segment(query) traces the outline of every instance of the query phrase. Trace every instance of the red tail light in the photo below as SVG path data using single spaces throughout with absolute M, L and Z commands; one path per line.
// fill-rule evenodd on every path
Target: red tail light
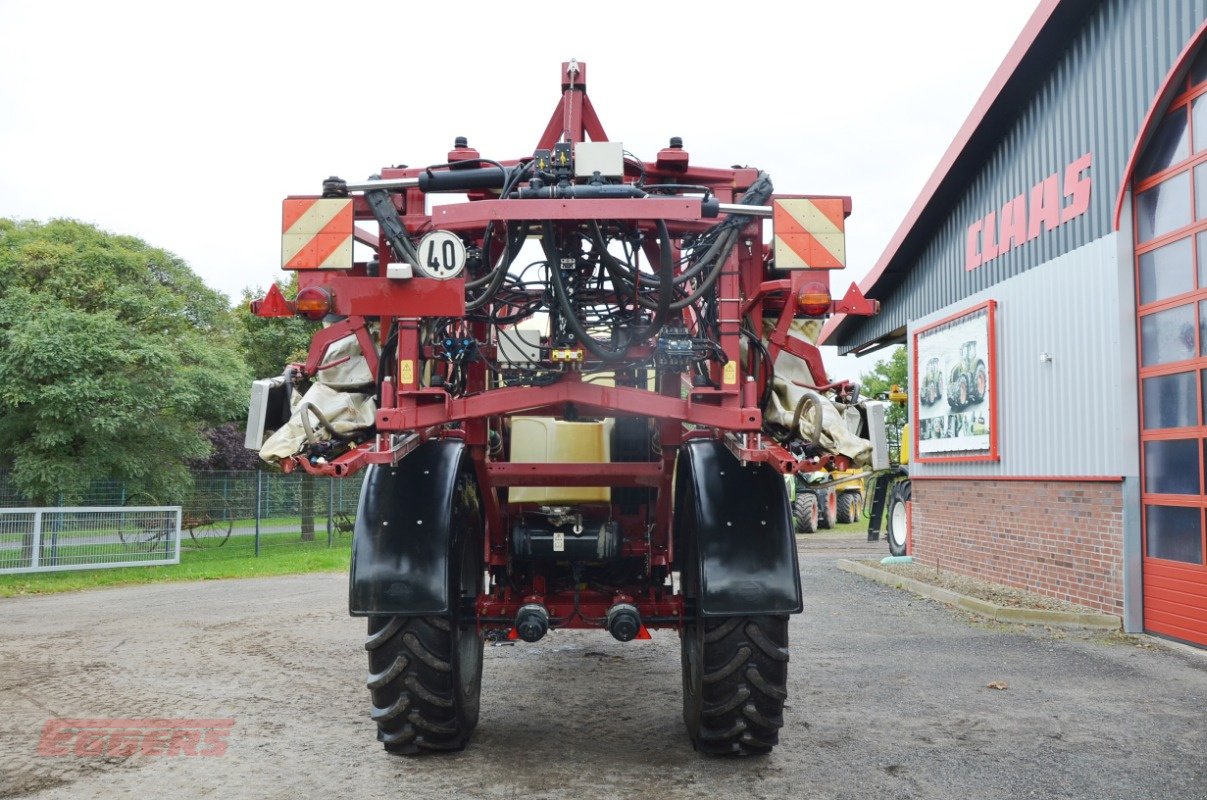
M 831 310 L 831 298 L 828 288 L 825 284 L 817 282 L 810 282 L 803 285 L 797 296 L 797 307 L 800 314 L 810 317 L 822 317 Z
M 333 311 L 333 297 L 328 289 L 320 287 L 307 287 L 298 292 L 295 302 L 296 313 L 314 321 L 319 321 Z

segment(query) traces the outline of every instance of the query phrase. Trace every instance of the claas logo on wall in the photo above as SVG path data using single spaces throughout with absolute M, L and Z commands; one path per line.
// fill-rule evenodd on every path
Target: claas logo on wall
M 999 210 L 991 211 L 967 228 L 965 269 L 970 271 L 1040 236 L 1043 231 L 1050 231 L 1086 212 L 1089 206 L 1092 182 L 1089 173 L 1092 162 L 1092 153 L 1086 153 L 1068 165 L 1063 172 L 1063 187 L 1060 172 L 1053 173 L 1024 192 L 1009 200 Z

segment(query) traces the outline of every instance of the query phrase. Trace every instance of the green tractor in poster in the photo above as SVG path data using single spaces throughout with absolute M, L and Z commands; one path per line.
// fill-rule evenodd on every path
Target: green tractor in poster
M 943 394 L 943 381 L 939 358 L 930 358 L 927 364 L 926 371 L 923 377 L 920 395 L 920 399 L 923 405 L 929 406 L 939 401 Z
M 954 410 L 958 411 L 981 402 L 985 398 L 988 387 L 988 374 L 985 362 L 977 356 L 976 340 L 969 340 L 962 345 L 959 358 L 951 370 L 947 390 L 948 405 Z

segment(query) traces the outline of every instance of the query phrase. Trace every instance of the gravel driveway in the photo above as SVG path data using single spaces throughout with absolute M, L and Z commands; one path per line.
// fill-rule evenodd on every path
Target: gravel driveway
M 1207 798 L 1207 658 L 1172 652 L 1120 636 L 1097 638 L 992 625 L 837 570 L 834 559 L 882 554 L 852 542 L 809 537 L 801 547 L 807 612 L 793 619 L 791 694 L 781 746 L 768 758 L 706 760 L 693 753 L 681 726 L 678 638 L 658 631 L 651 642 L 617 643 L 602 633 L 562 632 L 534 645 L 487 647 L 480 723 L 469 751 L 410 759 L 386 755 L 373 739 L 364 680 L 363 622 L 345 616 L 345 576 L 326 575 L 147 586 L 0 601 L 0 798 L 169 797 L 273 798 L 339 797 L 628 798 L 1065 798 Z M 226 755 L 211 757 L 138 756 L 123 758 L 36 755 L 39 735 L 47 721 L 59 717 L 235 718 Z

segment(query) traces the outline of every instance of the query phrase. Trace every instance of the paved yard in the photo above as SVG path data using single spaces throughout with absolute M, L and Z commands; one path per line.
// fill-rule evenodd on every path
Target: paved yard
M 618 644 L 602 633 L 560 632 L 535 645 L 487 648 L 480 728 L 467 752 L 406 760 L 380 751 L 367 716 L 362 621 L 346 617 L 344 576 L 320 575 L 190 584 L 163 584 L 0 602 L 0 797 L 212 797 L 757 798 L 1116 798 L 1207 799 L 1207 659 L 1144 646 L 1126 637 L 1090 637 L 990 625 L 837 570 L 835 558 L 876 554 L 857 541 L 809 537 L 801 547 L 807 612 L 793 620 L 791 693 L 781 745 L 771 757 L 737 760 L 700 758 L 691 751 L 680 722 L 678 637 L 657 632 L 653 641 Z M 211 758 L 151 756 L 110 759 L 36 755 L 38 737 L 46 721 L 58 717 L 235 718 L 226 755 Z

